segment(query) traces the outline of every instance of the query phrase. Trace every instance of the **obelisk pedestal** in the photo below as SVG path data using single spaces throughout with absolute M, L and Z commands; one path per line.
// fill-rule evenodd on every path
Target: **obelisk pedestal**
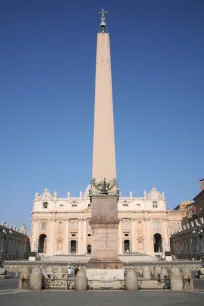
M 115 195 L 97 195 L 95 194 L 91 196 L 92 208 L 91 229 L 92 227 L 92 255 L 91 259 L 88 263 L 88 270 L 87 268 L 86 273 L 89 283 L 90 289 L 124 289 L 124 270 L 121 262 L 118 258 L 118 222 L 117 213 L 118 197 Z
M 118 257 L 118 223 L 119 223 L 117 215 L 118 207 L 118 197 L 115 195 L 104 195 L 96 195 L 91 196 L 92 208 L 91 229 L 92 227 L 92 257 L 88 264 L 88 268 L 113 269 L 118 269 L 122 268 L 122 264 Z

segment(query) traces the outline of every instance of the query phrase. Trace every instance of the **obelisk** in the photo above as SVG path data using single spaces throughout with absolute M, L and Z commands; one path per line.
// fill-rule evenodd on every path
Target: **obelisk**
M 93 153 L 92 186 L 90 192 L 90 197 L 92 204 L 92 215 L 91 219 L 92 237 L 92 257 L 88 264 L 88 268 L 93 269 L 121 269 L 122 265 L 118 257 L 118 205 L 119 193 L 116 178 L 116 165 L 115 152 L 114 129 L 113 103 L 112 92 L 112 85 L 111 62 L 109 33 L 106 32 L 105 11 L 102 9 L 101 16 L 100 32 L 97 35 L 96 68 L 95 89 L 94 127 Z

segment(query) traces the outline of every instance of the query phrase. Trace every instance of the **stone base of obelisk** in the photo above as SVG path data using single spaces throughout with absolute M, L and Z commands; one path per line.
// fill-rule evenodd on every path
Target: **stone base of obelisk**
M 86 271 L 86 275 L 88 279 L 88 283 L 89 289 L 124 289 L 124 269 L 87 269 Z
M 88 269 L 122 269 L 123 267 L 122 262 L 119 260 L 118 255 L 118 224 L 91 224 L 92 230 L 92 256 L 90 260 L 87 265 Z
M 99 195 L 91 197 L 92 207 L 91 230 L 92 228 L 92 255 L 91 259 L 88 264 L 88 268 L 101 269 L 122 269 L 122 264 L 118 257 L 118 226 L 119 222 L 118 217 L 118 197 L 114 195 Z
M 102 195 L 100 196 L 92 196 L 91 200 L 92 204 L 92 216 L 91 220 L 92 236 L 92 257 L 88 264 L 86 272 L 88 280 L 89 287 L 93 289 L 122 289 L 124 286 L 124 271 L 122 263 L 118 258 L 118 226 L 119 222 L 118 217 L 118 197 L 113 195 Z

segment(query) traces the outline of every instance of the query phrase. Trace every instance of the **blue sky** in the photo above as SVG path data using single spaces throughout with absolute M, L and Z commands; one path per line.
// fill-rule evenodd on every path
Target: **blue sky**
M 57 191 L 59 196 L 65 197 L 69 190 L 73 196 L 78 196 L 80 191 L 85 189 L 91 179 L 93 124 L 96 34 L 99 28 L 99 17 L 97 13 L 102 7 L 108 10 L 107 23 L 111 38 L 111 44 L 117 167 L 117 173 L 122 196 L 128 196 L 129 191 L 133 191 L 133 196 L 142 196 L 144 189 L 148 191 L 154 186 L 166 195 L 168 207 L 173 208 L 184 200 L 191 199 L 200 191 L 199 180 L 204 177 L 203 155 L 204 67 L 204 1 L 200 0 L 129 0 L 125 1 L 39 0 L 1 0 L 0 5 L 0 139 L 1 146 L 0 155 L 0 219 L 19 226 L 23 223 L 30 227 L 32 203 L 35 192 L 42 192 L 45 187 L 52 192 Z

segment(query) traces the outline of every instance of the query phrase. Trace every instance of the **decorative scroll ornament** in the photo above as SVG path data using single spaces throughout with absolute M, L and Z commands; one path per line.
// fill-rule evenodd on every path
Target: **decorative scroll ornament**
M 97 182 L 94 178 L 92 181 L 92 188 L 94 189 L 90 189 L 89 194 L 89 196 L 96 195 L 115 195 L 119 196 L 119 191 L 117 181 L 116 179 L 108 181 L 105 177 L 104 180 L 99 182 Z M 115 187 L 116 187 L 116 191 L 112 192 L 110 191 Z

